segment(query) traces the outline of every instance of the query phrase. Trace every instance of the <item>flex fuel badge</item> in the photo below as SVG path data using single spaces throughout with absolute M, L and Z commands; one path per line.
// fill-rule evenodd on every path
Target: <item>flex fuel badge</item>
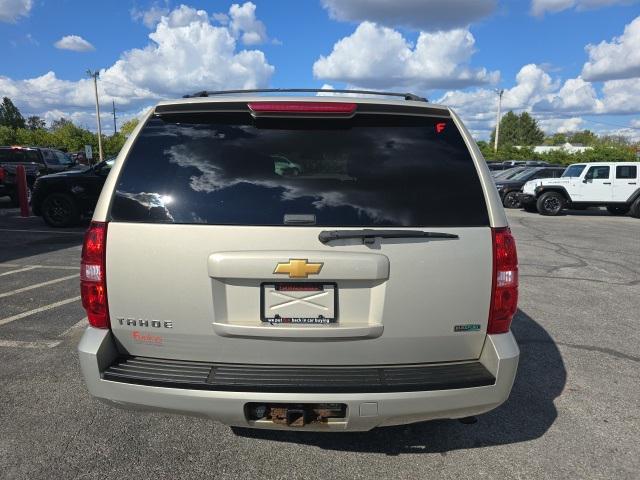
M 478 324 L 465 324 L 463 325 L 455 325 L 454 328 L 454 332 L 465 332 L 480 331 L 482 325 Z

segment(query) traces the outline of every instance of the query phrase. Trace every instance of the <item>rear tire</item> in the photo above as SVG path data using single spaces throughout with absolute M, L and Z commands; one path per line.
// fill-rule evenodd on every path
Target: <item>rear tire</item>
M 78 208 L 73 199 L 70 195 L 61 193 L 53 193 L 46 197 L 42 204 L 41 210 L 44 221 L 49 225 L 57 228 L 77 225 L 80 221 L 80 213 Z
M 625 205 L 610 205 L 606 207 L 607 211 L 612 215 L 624 215 L 629 212 L 630 209 L 631 208 Z
M 563 195 L 557 192 L 546 192 L 539 197 L 537 201 L 537 208 L 538 212 L 542 215 L 549 216 L 556 216 L 560 214 L 564 208 L 566 203 L 565 199 Z
M 630 209 L 630 213 L 632 217 L 636 218 L 640 218 L 640 196 L 639 198 L 635 200 Z
M 505 208 L 509 208 L 513 209 L 520 208 L 521 204 L 517 196 L 519 192 L 515 191 L 511 191 L 511 192 L 506 193 L 503 199 L 503 204 Z

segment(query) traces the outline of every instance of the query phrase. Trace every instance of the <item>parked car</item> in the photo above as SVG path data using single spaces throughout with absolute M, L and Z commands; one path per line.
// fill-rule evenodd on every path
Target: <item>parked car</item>
M 441 418 L 461 418 L 489 411 L 507 400 L 515 375 L 520 352 L 509 327 L 517 306 L 517 254 L 504 211 L 484 160 L 467 147 L 474 140 L 452 110 L 403 94 L 401 100 L 328 97 L 293 97 L 201 94 L 197 97 L 162 102 L 141 122 L 117 159 L 98 201 L 83 247 L 81 270 L 81 297 L 90 323 L 79 345 L 80 368 L 91 395 L 119 407 L 168 411 L 204 416 L 238 427 L 348 431 Z M 274 154 L 295 159 L 304 175 L 279 175 Z
M 523 166 L 525 165 L 525 161 L 517 160 L 508 160 L 502 162 L 505 167 L 509 168 L 519 166 Z
M 525 170 L 531 167 L 522 166 L 518 167 L 509 167 L 508 169 L 500 171 L 495 171 L 491 173 L 495 181 L 497 181 L 500 179 L 508 179 L 517 175 Z
M 18 193 L 16 172 L 19 165 L 24 166 L 27 182 L 27 197 L 30 198 L 32 186 L 36 178 L 40 173 L 37 152 L 32 150 L 15 147 L 0 147 L 0 197 L 5 196 L 9 196 L 13 205 L 17 206 L 19 202 Z
M 501 162 L 487 162 L 487 165 L 490 171 L 493 172 L 502 171 L 508 169 L 513 167 L 508 166 Z
M 67 154 L 59 150 L 51 148 L 20 146 L 0 146 L 0 162 L 28 162 L 37 164 L 39 168 L 40 174 L 46 174 L 60 172 L 72 167 L 75 163 Z
M 566 208 L 585 208 L 599 206 L 605 206 L 610 213 L 616 215 L 623 215 L 629 212 L 636 218 L 640 218 L 640 162 L 597 162 L 585 164 L 573 164 L 568 167 L 561 178 L 529 181 L 524 185 L 522 194 L 518 197 L 523 206 L 529 210 L 533 210 L 533 205 L 541 215 L 558 215 Z
M 77 225 L 83 217 L 92 214 L 107 176 L 114 162 L 113 158 L 94 166 L 80 170 L 75 169 L 40 177 L 36 180 L 32 194 L 31 203 L 34 215 L 42 216 L 47 224 L 54 227 L 65 227 Z
M 519 196 L 525 183 L 531 180 L 551 178 L 557 178 L 561 176 L 565 169 L 564 167 L 549 167 L 533 167 L 527 168 L 515 175 L 507 179 L 502 179 L 496 180 L 496 187 L 503 203 L 506 208 L 521 208 Z

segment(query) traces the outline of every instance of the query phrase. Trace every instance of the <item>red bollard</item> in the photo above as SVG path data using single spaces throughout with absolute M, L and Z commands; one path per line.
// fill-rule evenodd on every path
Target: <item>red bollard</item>
M 16 181 L 21 217 L 30 217 L 29 202 L 27 194 L 28 190 L 27 183 L 25 167 L 19 164 L 16 168 Z

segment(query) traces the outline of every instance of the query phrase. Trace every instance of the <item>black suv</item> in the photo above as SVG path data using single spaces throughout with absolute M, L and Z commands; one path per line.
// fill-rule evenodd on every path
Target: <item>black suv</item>
M 0 196 L 10 196 L 13 204 L 17 205 L 18 201 L 15 174 L 17 165 L 24 165 L 26 173 L 28 189 L 31 190 L 37 176 L 64 171 L 74 166 L 75 162 L 62 151 L 50 148 L 11 146 L 0 146 Z
M 566 167 L 557 167 L 549 166 L 547 167 L 535 167 L 527 168 L 509 179 L 496 179 L 496 186 L 503 204 L 507 208 L 520 208 L 521 204 L 518 195 L 522 190 L 525 183 L 531 180 L 546 178 L 560 178 Z
M 48 225 L 55 227 L 64 227 L 76 225 L 81 221 L 82 217 L 91 213 L 95 206 L 107 176 L 114 162 L 113 158 L 87 168 L 70 170 L 40 177 L 36 180 L 33 190 L 31 201 L 33 213 L 42 217 Z

